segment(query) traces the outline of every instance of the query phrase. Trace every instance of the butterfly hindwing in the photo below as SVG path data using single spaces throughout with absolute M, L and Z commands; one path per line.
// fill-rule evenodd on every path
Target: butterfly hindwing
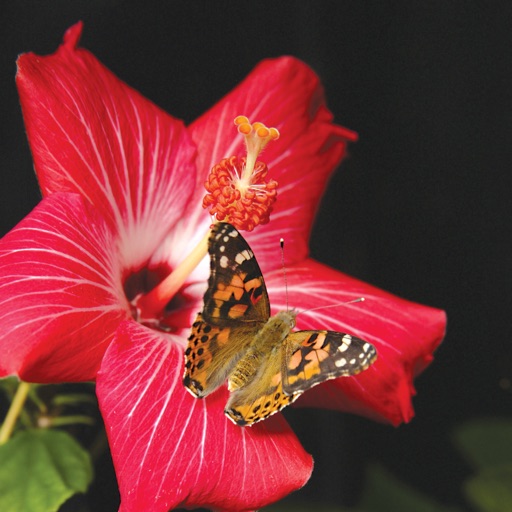
M 237 391 L 232 394 L 225 409 L 225 413 L 239 426 L 248 426 L 254 423 L 265 419 L 269 416 L 279 411 L 297 399 L 301 393 L 296 393 L 292 395 L 287 395 L 283 392 L 281 383 L 276 387 L 268 388 L 264 393 L 260 395 L 252 393 L 250 389 Z
M 281 350 L 275 350 L 266 359 L 267 364 L 261 365 L 260 369 L 252 380 L 244 386 L 232 392 L 225 409 L 225 413 L 237 424 L 241 426 L 247 426 L 264 419 L 288 405 L 297 399 L 301 393 L 295 393 L 287 396 L 283 391 L 280 365 Z
M 232 367 L 236 364 L 236 359 L 227 365 L 223 363 L 222 368 L 218 368 L 220 360 L 226 361 L 222 354 L 229 345 L 230 328 L 214 326 L 203 321 L 200 312 L 192 326 L 191 333 L 188 339 L 188 345 L 185 351 L 185 370 L 183 381 L 186 388 L 196 397 L 203 397 L 207 395 L 223 383 Z
M 348 334 L 324 330 L 326 331 L 300 331 L 290 333 L 283 345 L 283 350 L 286 354 L 283 359 L 284 363 L 282 369 L 283 389 L 285 393 L 291 395 L 298 392 L 303 392 L 327 380 L 345 376 L 355 375 L 368 368 L 376 359 L 377 354 L 374 346 L 359 338 Z

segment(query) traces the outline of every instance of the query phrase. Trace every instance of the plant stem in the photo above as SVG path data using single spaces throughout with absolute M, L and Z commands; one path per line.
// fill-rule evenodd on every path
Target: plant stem
M 8 412 L 0 429 L 0 445 L 5 444 L 9 439 L 15 426 L 17 420 L 22 410 L 30 389 L 31 384 L 21 381 L 12 402 Z
M 47 425 L 44 425 L 45 428 L 52 427 L 60 427 L 64 426 L 80 424 L 85 425 L 94 425 L 95 423 L 94 419 L 88 416 L 84 415 L 71 415 L 69 416 L 64 416 L 52 418 L 48 419 Z

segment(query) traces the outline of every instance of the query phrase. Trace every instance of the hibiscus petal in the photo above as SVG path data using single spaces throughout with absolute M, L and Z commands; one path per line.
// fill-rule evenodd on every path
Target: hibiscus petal
M 0 376 L 18 374 L 23 380 L 37 382 L 57 382 L 90 380 L 94 378 L 104 351 L 120 321 L 129 316 L 129 309 L 123 294 L 120 271 L 115 258 L 115 245 L 110 231 L 96 211 L 77 194 L 53 194 L 45 199 L 22 221 L 0 241 L 0 354 Z
M 325 306 L 329 307 L 300 314 L 297 318 L 298 329 L 326 329 L 351 333 L 375 345 L 378 355 L 377 361 L 367 370 L 356 376 L 328 381 L 312 389 L 303 395 L 296 404 L 301 405 L 343 410 L 390 422 L 395 425 L 411 419 L 414 413 L 411 398 L 415 394 L 413 380 L 433 359 L 432 354 L 445 335 L 446 317 L 443 311 L 404 300 L 310 259 L 298 265 L 287 268 L 288 291 L 290 307 L 300 311 Z M 265 276 L 274 313 L 286 308 L 287 301 L 282 272 L 274 271 Z M 363 296 L 365 302 L 346 303 Z
M 332 116 L 325 106 L 323 89 L 317 75 L 304 63 L 290 56 L 261 62 L 242 83 L 188 128 L 198 148 L 198 190 L 212 166 L 225 157 L 244 154 L 243 138 L 237 133 L 232 120 L 242 113 L 252 121 L 260 121 L 281 131 L 280 139 L 267 145 L 261 158 L 270 168 L 270 176 L 279 182 L 278 197 L 272 216 L 270 224 L 246 235 L 248 240 L 259 255 L 261 265 L 264 271 L 276 268 L 275 247 L 279 238 L 285 236 L 288 244 L 295 249 L 287 253 L 287 264 L 303 260 L 308 254 L 308 240 L 314 215 L 329 176 L 345 154 L 347 141 L 357 140 L 355 133 L 332 123 Z M 204 192 L 200 192 L 191 205 L 199 204 Z
M 250 428 L 235 427 L 222 412 L 229 392 L 224 388 L 204 400 L 195 399 L 182 386 L 184 340 L 152 331 L 130 320 L 121 325 L 114 341 L 106 352 L 97 381 L 97 392 L 109 439 L 121 495 L 121 511 L 165 511 L 178 506 L 188 507 L 203 506 L 217 510 L 236 511 L 249 510 L 261 507 L 280 498 L 303 485 L 309 478 L 312 468 L 312 459 L 305 452 L 281 415 L 276 415 L 263 423 Z
M 30 53 L 21 56 L 18 60 L 17 82 L 28 136 L 34 159 L 35 167 L 43 195 L 55 192 L 76 192 L 93 204 L 119 236 L 123 256 L 128 266 L 136 267 L 145 262 L 158 246 L 176 220 L 181 217 L 196 180 L 196 172 L 194 163 L 195 149 L 182 122 L 171 117 L 117 78 L 88 51 L 76 47 L 81 34 L 82 24 L 78 23 L 66 32 L 63 45 L 54 54 L 43 57 Z

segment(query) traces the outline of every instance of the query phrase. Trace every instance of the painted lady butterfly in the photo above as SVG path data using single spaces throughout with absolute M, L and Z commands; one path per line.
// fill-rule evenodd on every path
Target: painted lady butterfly
M 184 386 L 196 397 L 203 398 L 227 381 L 231 394 L 225 409 L 227 416 L 238 425 L 245 426 L 264 419 L 296 400 L 304 391 L 329 379 L 354 375 L 368 368 L 377 358 L 374 346 L 352 335 L 330 331 L 294 331 L 296 311 L 283 311 L 271 317 L 269 301 L 262 273 L 251 249 L 240 233 L 230 224 L 220 222 L 213 227 L 209 240 L 211 272 L 204 298 L 204 307 L 193 324 L 185 355 Z

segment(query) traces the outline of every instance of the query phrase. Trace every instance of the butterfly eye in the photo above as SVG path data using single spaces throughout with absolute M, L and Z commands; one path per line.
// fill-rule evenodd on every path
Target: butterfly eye
M 295 320 L 296 315 L 293 311 L 289 311 L 287 316 L 287 320 L 289 324 L 290 329 L 293 329 L 296 325 L 296 318 Z

